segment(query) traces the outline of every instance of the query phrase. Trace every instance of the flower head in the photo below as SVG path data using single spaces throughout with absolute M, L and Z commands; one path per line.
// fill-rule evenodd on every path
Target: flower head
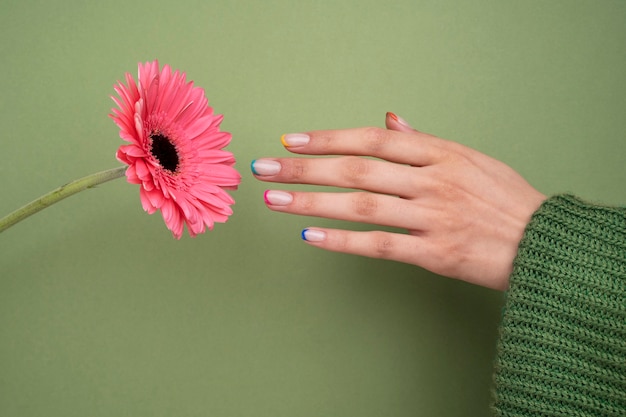
M 120 97 L 112 97 L 118 107 L 113 109 L 110 116 L 120 128 L 120 137 L 128 143 L 120 146 L 116 155 L 117 159 L 127 165 L 126 176 L 128 182 L 140 185 L 140 198 L 144 210 L 151 214 L 160 210 L 166 225 L 178 240 L 182 236 L 184 224 L 192 237 L 205 231 L 205 227 L 212 229 L 215 222 L 225 222 L 232 213 L 233 198 L 224 190 L 237 188 L 242 177 L 234 168 L 235 159 L 232 153 L 224 150 L 231 140 L 231 133 L 221 132 L 219 126 L 224 116 L 214 114 L 202 89 L 186 81 L 186 74 L 173 70 L 166 64 L 161 71 L 157 60 L 138 65 L 138 80 L 137 84 L 130 74 L 126 74 L 126 85 L 119 82 L 113 87 Z

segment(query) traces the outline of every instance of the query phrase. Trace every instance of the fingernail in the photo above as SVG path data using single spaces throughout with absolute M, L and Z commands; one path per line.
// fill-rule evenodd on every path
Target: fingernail
M 265 203 L 269 205 L 273 205 L 284 206 L 290 204 L 293 200 L 293 196 L 289 193 L 281 191 L 271 190 L 267 190 L 264 194 L 264 199 Z
M 404 126 L 413 129 L 408 122 L 401 117 L 391 112 L 388 112 L 387 115 L 395 121 Z
M 308 229 L 309 228 L 305 229 L 301 232 L 301 236 L 303 240 L 311 242 L 320 242 L 325 240 L 326 238 L 326 233 L 320 230 Z
M 309 142 L 310 138 L 307 134 L 294 133 L 296 134 L 285 134 L 281 136 L 281 140 L 282 144 L 286 147 L 293 147 L 306 145 Z
M 256 175 L 274 175 L 279 173 L 281 169 L 281 164 L 277 161 L 266 159 L 261 159 L 257 160 L 253 160 L 251 163 L 251 168 L 252 172 Z

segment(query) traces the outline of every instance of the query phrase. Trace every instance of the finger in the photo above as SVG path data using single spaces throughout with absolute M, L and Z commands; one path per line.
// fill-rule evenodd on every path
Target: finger
M 387 129 L 404 132 L 417 132 L 417 130 L 412 127 L 402 118 L 391 112 L 386 112 L 385 124 Z
M 504 290 L 508 284 L 488 279 L 488 272 L 477 277 L 468 275 L 458 269 L 457 261 L 448 262 L 449 255 L 441 253 L 428 243 L 427 239 L 419 235 L 394 233 L 382 231 L 374 231 L 360 232 L 336 229 L 312 227 L 302 230 L 301 237 L 308 244 L 326 250 L 343 253 L 396 261 L 421 267 L 436 274 L 458 279 L 489 288 Z
M 294 153 L 316 155 L 343 155 L 372 156 L 392 162 L 417 166 L 431 165 L 444 158 L 448 141 L 420 132 L 402 132 L 374 127 L 352 129 L 316 131 L 283 135 L 281 141 L 288 150 Z
M 428 180 L 422 176 L 416 176 L 414 171 L 421 168 L 413 167 L 354 156 L 346 156 L 333 158 L 291 158 L 261 159 L 252 161 L 251 168 L 254 175 L 260 180 L 283 183 L 309 184 L 358 189 L 408 198 L 418 194 L 420 187 L 419 181 L 424 182 Z
M 268 207 L 273 210 L 285 213 L 318 217 L 387 226 L 411 230 L 422 230 L 428 225 L 424 223 L 428 213 L 412 202 L 401 198 L 378 194 L 363 192 L 337 193 L 319 192 L 291 192 L 276 190 L 267 190 L 264 194 L 264 199 Z
M 380 231 L 359 232 L 335 229 L 321 228 L 307 228 L 302 231 L 302 239 L 309 244 L 316 247 L 331 251 L 382 259 L 392 260 L 415 265 L 421 265 L 429 256 L 427 247 L 419 236 Z

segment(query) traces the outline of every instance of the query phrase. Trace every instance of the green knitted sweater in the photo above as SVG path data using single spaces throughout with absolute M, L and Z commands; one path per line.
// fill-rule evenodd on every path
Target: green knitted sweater
M 495 366 L 495 398 L 493 407 L 495 416 L 626 416 L 626 207 L 614 208 L 592 205 L 567 194 L 549 198 L 532 217 L 520 244 L 506 297 Z

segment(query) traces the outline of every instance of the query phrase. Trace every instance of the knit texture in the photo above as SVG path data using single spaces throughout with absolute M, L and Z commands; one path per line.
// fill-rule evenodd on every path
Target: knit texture
M 495 367 L 495 398 L 493 408 L 495 416 L 626 416 L 626 209 L 595 206 L 568 195 L 550 197 L 532 217 L 521 242 L 506 296 Z

